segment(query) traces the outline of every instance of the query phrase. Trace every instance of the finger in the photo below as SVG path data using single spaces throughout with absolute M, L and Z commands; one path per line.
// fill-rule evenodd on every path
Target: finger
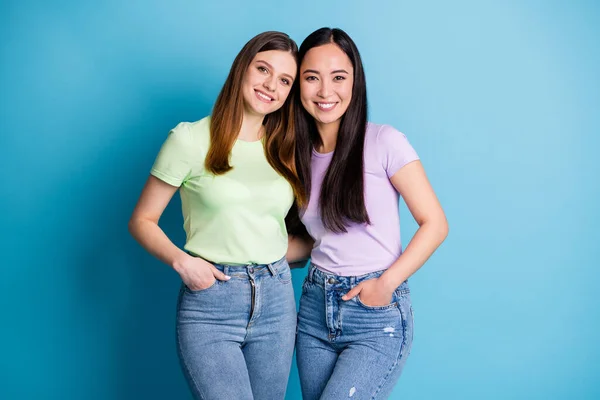
M 360 292 L 362 288 L 363 287 L 359 284 L 353 288 L 343 296 L 342 295 L 342 300 L 346 301 L 351 299 L 357 296 Z
M 218 269 L 211 265 L 211 267 L 213 274 L 215 278 L 221 281 L 228 281 L 231 277 L 226 275 L 222 272 L 218 270 Z

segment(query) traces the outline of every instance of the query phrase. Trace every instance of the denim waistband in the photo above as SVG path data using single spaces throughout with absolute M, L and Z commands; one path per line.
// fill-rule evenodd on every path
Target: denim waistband
M 216 263 L 212 261 L 204 259 L 226 275 L 234 276 L 235 275 L 246 275 L 251 274 L 255 276 L 266 275 L 276 275 L 281 268 L 287 265 L 286 258 L 284 257 L 271 263 L 265 264 L 250 263 L 248 264 L 234 264 Z M 191 256 L 203 258 L 192 253 L 189 253 Z
M 349 290 L 359 283 L 363 281 L 380 277 L 386 270 L 376 271 L 362 275 L 354 276 L 341 276 L 325 272 L 318 269 L 314 264 L 310 264 L 309 270 L 306 278 L 308 282 L 324 288 L 325 289 L 342 289 Z M 408 281 L 404 281 L 398 288 L 401 292 L 409 292 Z

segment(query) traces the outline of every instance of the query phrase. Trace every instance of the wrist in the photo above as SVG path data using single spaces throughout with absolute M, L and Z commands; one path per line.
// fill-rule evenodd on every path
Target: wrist
M 177 257 L 172 261 L 171 266 L 177 273 L 181 274 L 186 268 L 187 262 L 188 262 L 190 257 L 188 254 L 184 253 L 183 254 Z
M 390 293 L 396 290 L 400 284 L 404 281 L 401 281 L 396 277 L 387 271 L 383 274 L 382 274 L 378 280 L 383 290 Z

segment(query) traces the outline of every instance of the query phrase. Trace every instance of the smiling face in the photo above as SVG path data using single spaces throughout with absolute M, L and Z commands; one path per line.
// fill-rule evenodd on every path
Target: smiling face
M 289 94 L 296 75 L 296 62 L 292 54 L 289 52 L 277 50 L 271 50 L 257 53 L 246 71 L 242 85 L 242 90 L 244 101 L 244 105 L 246 113 L 263 116 L 273 112 L 282 107 Z
M 331 43 L 312 48 L 306 54 L 302 62 L 300 70 L 300 98 L 303 106 L 310 115 L 315 119 L 318 126 L 334 124 L 338 126 L 352 99 L 352 94 L 354 78 L 354 72 L 351 60 L 336 44 Z

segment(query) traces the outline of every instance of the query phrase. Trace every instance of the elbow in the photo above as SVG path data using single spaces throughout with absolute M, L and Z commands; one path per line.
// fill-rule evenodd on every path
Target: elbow
M 152 216 L 140 215 L 134 213 L 128 222 L 128 231 L 133 237 L 137 239 L 145 231 L 149 228 L 153 226 L 158 226 L 158 219 Z
M 443 227 L 442 234 L 443 232 L 442 241 L 446 239 L 449 233 L 449 225 L 446 219 L 444 219 Z
M 449 231 L 449 227 L 448 222 L 445 216 L 442 215 L 438 218 L 433 218 L 420 222 L 419 225 L 422 229 L 426 227 L 427 230 L 438 246 L 447 238 Z
M 136 223 L 134 218 L 132 216 L 128 222 L 127 228 L 128 226 L 128 231 L 130 234 L 131 235 L 135 237 L 135 227 Z
M 447 237 L 449 232 L 449 225 L 447 220 L 444 215 L 444 217 L 436 224 L 437 228 L 436 230 L 439 236 L 439 241 L 440 245 Z
M 140 225 L 142 221 L 139 217 L 132 215 L 128 222 L 128 231 L 132 237 L 133 237 L 137 240 L 140 229 Z

